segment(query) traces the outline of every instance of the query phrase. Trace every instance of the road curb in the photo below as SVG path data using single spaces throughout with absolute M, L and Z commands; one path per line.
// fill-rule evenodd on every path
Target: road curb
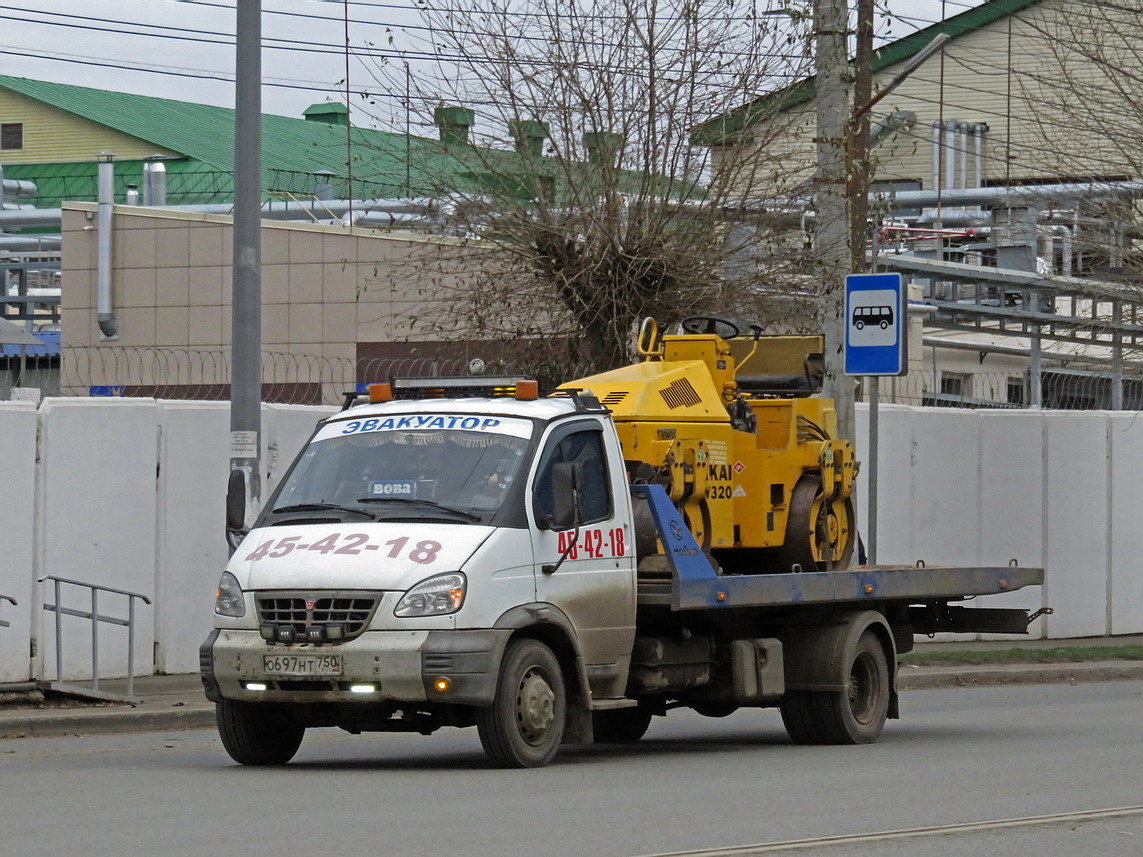
M 0 715 L 0 738 L 29 738 L 158 731 L 179 731 L 215 727 L 215 715 L 213 707 L 206 709 L 196 708 L 169 711 L 123 710 L 117 706 L 108 708 L 49 712 L 37 711 L 8 714 Z
M 898 686 L 900 690 L 1027 684 L 1054 683 L 1071 684 L 1087 682 L 1135 680 L 1143 679 L 1143 662 L 1131 661 L 1102 661 L 1083 663 L 1058 663 L 968 667 L 913 667 L 903 664 L 898 675 Z

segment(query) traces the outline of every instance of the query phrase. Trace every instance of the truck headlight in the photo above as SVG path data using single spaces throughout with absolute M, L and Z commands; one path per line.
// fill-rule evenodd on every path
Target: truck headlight
M 232 618 L 241 618 L 246 614 L 246 608 L 243 593 L 238 581 L 232 573 L 224 572 L 221 577 L 216 594 L 215 607 L 215 613 Z
M 402 618 L 450 614 L 459 610 L 464 602 L 467 581 L 463 573 L 456 572 L 439 575 L 429 578 L 412 587 L 399 601 L 394 610 L 394 615 Z

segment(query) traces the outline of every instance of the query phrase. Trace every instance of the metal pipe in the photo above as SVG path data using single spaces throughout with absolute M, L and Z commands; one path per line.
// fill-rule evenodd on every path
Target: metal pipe
M 33 237 L 0 235 L 0 250 L 15 251 L 58 251 L 61 247 L 61 235 L 40 235 Z
M 1042 354 L 1041 349 L 1042 343 L 1039 326 L 1037 324 L 1031 334 L 1029 351 L 1030 363 L 1030 407 L 1038 409 L 1042 407 Z M 1040 312 L 1040 293 L 1034 289 L 1030 291 L 1029 302 L 1031 312 L 1036 313 Z
M 128 624 L 128 644 L 127 667 L 127 677 L 126 696 L 133 697 L 134 660 L 135 618 L 135 598 L 129 595 L 128 600 L 128 609 L 129 613 Z
M 37 195 L 38 191 L 36 184 L 30 181 L 7 179 L 3 179 L 3 170 L 0 166 L 0 185 L 3 189 L 3 198 L 7 200 L 27 199 L 33 198 Z
M 63 682 L 62 661 L 62 639 L 61 618 L 62 614 L 60 608 L 62 604 L 60 588 L 61 582 L 58 578 L 53 581 L 54 589 L 55 621 L 56 665 L 56 680 Z
M 955 163 L 956 159 L 955 152 L 955 140 L 957 121 L 951 120 L 945 123 L 944 144 L 947 150 L 945 161 L 945 174 L 946 180 L 945 187 L 948 191 L 955 189 Z
M 932 167 L 933 179 L 932 186 L 934 190 L 941 187 L 940 174 L 940 149 L 943 125 L 941 121 L 937 120 L 932 123 Z
M 367 211 L 355 210 L 351 213 L 346 214 L 339 220 L 342 224 L 352 226 L 375 227 L 391 227 L 400 225 L 413 226 L 430 226 L 435 223 L 434 219 L 411 213 L 389 213 L 381 211 Z
M 143 168 L 144 181 L 143 188 L 143 197 L 144 205 L 151 207 L 166 206 L 166 168 L 164 163 L 160 160 L 153 158 L 145 161 Z
M 98 234 L 97 257 L 97 320 L 102 336 L 107 339 L 117 339 L 119 331 L 119 319 L 113 314 L 112 299 L 112 229 L 114 196 L 114 167 L 112 161 L 112 152 L 100 152 L 98 167 Z
M 983 183 L 983 135 L 988 129 L 988 125 L 981 123 L 977 123 L 973 125 L 975 137 L 975 181 L 974 186 L 980 188 Z
M 261 220 L 302 220 L 307 221 L 340 219 L 351 210 L 363 213 L 421 214 L 426 217 L 447 215 L 455 210 L 455 205 L 448 200 L 436 200 L 428 198 L 376 199 L 300 201 L 268 200 L 262 203 L 259 210 Z M 0 211 L 0 229 L 31 227 L 58 226 L 62 216 L 62 208 L 38 208 L 23 206 L 18 210 Z M 229 216 L 234 214 L 234 205 L 227 203 L 162 206 L 160 210 Z
M 962 189 L 967 187 L 968 136 L 969 132 L 969 124 L 965 122 L 958 122 L 957 126 L 960 143 L 959 150 L 960 173 L 959 180 L 959 185 Z
M 91 625 L 92 647 L 92 669 L 93 683 L 92 687 L 95 692 L 99 690 L 98 647 L 98 635 L 99 615 L 97 602 L 98 590 L 96 587 L 91 587 L 91 610 L 92 618 Z
M 1113 333 L 1111 387 L 1111 409 L 1117 411 L 1124 409 L 1124 374 L 1122 336 L 1121 330 L 1115 329 Z M 1117 325 L 1122 321 L 1122 304 L 1118 299 L 1112 302 L 1113 323 Z

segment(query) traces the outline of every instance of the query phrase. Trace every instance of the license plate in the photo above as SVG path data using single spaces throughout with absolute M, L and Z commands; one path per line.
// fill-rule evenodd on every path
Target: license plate
M 302 676 L 338 676 L 342 674 L 341 654 L 294 654 L 289 655 L 263 655 L 263 670 L 269 675 Z

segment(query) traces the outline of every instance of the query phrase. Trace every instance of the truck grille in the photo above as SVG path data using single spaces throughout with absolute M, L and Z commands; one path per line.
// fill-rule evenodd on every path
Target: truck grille
M 293 625 L 301 639 L 305 639 L 305 629 L 314 626 L 340 625 L 344 630 L 344 640 L 352 639 L 360 635 L 367 627 L 381 599 L 378 593 L 331 593 L 319 596 L 312 594 L 284 593 L 256 596 L 256 602 L 260 624 Z

